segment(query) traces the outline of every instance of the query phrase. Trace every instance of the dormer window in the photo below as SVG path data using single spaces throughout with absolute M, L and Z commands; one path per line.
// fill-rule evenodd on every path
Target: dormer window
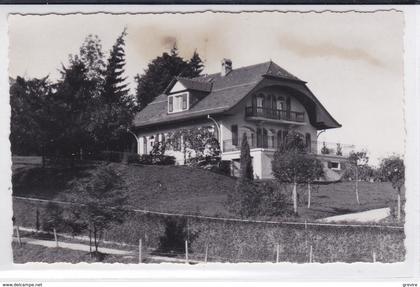
M 189 97 L 188 93 L 183 93 L 181 94 L 169 95 L 168 98 L 168 112 L 171 113 L 179 112 L 183 111 L 188 110 L 189 102 Z

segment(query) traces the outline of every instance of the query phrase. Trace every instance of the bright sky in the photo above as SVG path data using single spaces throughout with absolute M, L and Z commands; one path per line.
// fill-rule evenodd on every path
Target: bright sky
M 231 58 L 234 68 L 272 60 L 299 78 L 308 82 L 308 86 L 333 116 L 344 127 L 327 131 L 320 136 L 318 140 L 356 145 L 359 149 L 365 148 L 370 152 L 371 163 L 376 164 L 379 158 L 395 153 L 404 154 L 404 138 L 403 41 L 404 19 L 402 12 L 389 11 L 385 12 L 363 13 L 352 12 L 342 13 L 292 13 L 270 12 L 230 14 L 209 12 L 190 14 L 157 14 L 113 15 L 109 14 L 28 16 L 13 15 L 9 17 L 10 59 L 10 76 L 42 77 L 49 74 L 52 79 L 56 79 L 61 63 L 67 64 L 68 54 L 76 54 L 86 35 L 97 34 L 102 41 L 104 51 L 108 51 L 123 28 L 127 26 L 126 51 L 126 72 L 134 94 L 134 76 L 142 71 L 152 59 L 171 48 L 176 40 L 181 56 L 189 58 L 196 49 L 205 62 L 207 73 L 219 72 L 221 58 Z

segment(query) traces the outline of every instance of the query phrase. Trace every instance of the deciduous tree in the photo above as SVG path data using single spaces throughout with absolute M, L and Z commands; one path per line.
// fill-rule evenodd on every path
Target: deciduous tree
M 360 206 L 359 193 L 358 184 L 359 180 L 359 176 L 360 168 L 368 164 L 369 158 L 366 151 L 360 151 L 356 152 L 352 151 L 349 155 L 348 159 L 350 163 L 355 169 L 355 191 L 357 204 L 359 204 Z
M 11 132 L 10 137 L 12 154 L 25 155 L 35 154 L 36 155 L 44 154 L 45 147 L 53 137 L 52 133 L 55 122 L 50 116 L 51 105 L 52 85 L 47 77 L 39 79 L 25 79 L 20 77 L 11 80 L 10 93 L 11 117 Z
M 380 165 L 380 171 L 383 177 L 389 181 L 392 184 L 393 188 L 397 190 L 397 219 L 400 220 L 401 218 L 401 190 L 404 185 L 405 181 L 405 168 L 404 163 L 402 159 L 396 156 L 392 156 L 387 158 L 383 159 Z
M 280 148 L 279 150 L 275 152 L 273 161 L 272 162 L 272 171 L 275 178 L 282 184 L 292 184 L 292 189 L 293 207 L 294 213 L 297 213 L 298 202 L 297 201 L 297 184 L 308 184 L 308 188 L 313 181 L 321 176 L 323 172 L 321 164 L 313 155 L 307 153 L 303 141 L 303 137 L 299 134 L 294 132 L 290 132 L 285 140 L 284 144 Z M 310 206 L 309 202 L 308 206 Z

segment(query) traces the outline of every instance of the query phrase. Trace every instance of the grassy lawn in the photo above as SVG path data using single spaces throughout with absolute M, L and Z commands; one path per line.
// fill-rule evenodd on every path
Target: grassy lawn
M 128 187 L 128 201 L 132 208 L 179 213 L 198 214 L 212 216 L 234 216 L 226 210 L 224 203 L 229 192 L 234 189 L 235 179 L 230 177 L 199 169 L 182 166 L 162 166 L 128 165 L 110 163 L 123 179 Z M 311 209 L 306 209 L 307 195 L 306 187 L 299 188 L 299 210 L 300 218 L 311 220 L 336 215 L 390 206 L 396 204 L 396 192 L 389 183 L 374 183 L 360 182 L 359 190 L 361 205 L 357 205 L 354 190 L 354 182 L 344 182 L 333 184 L 314 186 L 312 192 Z M 42 198 L 47 199 L 63 199 L 69 180 L 85 176 L 89 170 L 97 167 L 98 163 L 89 163 L 72 168 L 49 167 L 44 169 L 38 166 L 24 167 L 14 170 L 13 181 L 13 193 L 17 196 Z
M 58 263 L 62 262 L 71 263 L 78 263 L 82 262 L 93 263 L 97 262 L 108 263 L 137 263 L 137 258 L 130 256 L 126 256 L 112 255 L 104 254 L 103 260 L 99 261 L 91 257 L 88 252 L 72 250 L 63 248 L 50 248 L 31 244 L 27 244 L 23 243 L 22 246 L 15 242 L 12 243 L 13 253 L 13 257 L 14 263 L 42 262 L 47 263 Z
M 395 206 L 397 202 L 397 192 L 392 187 L 390 183 L 381 183 L 359 182 L 359 191 L 360 205 L 357 204 L 355 191 L 354 182 L 341 182 L 327 185 L 322 185 L 316 186 L 312 192 L 311 206 L 310 210 L 306 208 L 307 200 L 307 192 L 306 188 L 300 190 L 301 195 L 299 213 L 303 217 L 313 219 L 355 212 L 364 211 L 372 209 L 393 206 Z

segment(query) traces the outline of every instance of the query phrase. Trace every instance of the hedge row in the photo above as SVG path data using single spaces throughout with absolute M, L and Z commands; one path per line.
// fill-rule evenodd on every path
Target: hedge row
M 190 236 L 192 254 L 203 254 L 207 244 L 209 258 L 219 261 L 238 262 L 273 262 L 276 257 L 276 245 L 279 244 L 280 250 L 280 261 L 304 263 L 308 262 L 310 246 L 312 246 L 314 262 L 371 262 L 375 252 L 377 262 L 397 262 L 404 261 L 405 255 L 404 240 L 405 236 L 403 229 L 392 229 L 384 227 L 345 227 L 329 226 L 295 225 L 279 225 L 256 223 L 233 222 L 229 221 L 188 218 L 188 232 Z M 138 243 L 139 238 L 143 238 L 144 245 L 154 248 L 158 248 L 160 238 L 164 235 L 166 222 L 169 218 L 161 215 L 132 213 L 123 224 L 112 226 L 104 235 L 105 240 L 120 242 L 134 245 Z M 22 200 L 15 198 L 13 206 L 14 210 L 15 223 L 30 228 L 36 228 L 36 211 L 38 208 L 38 220 L 42 229 L 45 216 L 45 203 Z

